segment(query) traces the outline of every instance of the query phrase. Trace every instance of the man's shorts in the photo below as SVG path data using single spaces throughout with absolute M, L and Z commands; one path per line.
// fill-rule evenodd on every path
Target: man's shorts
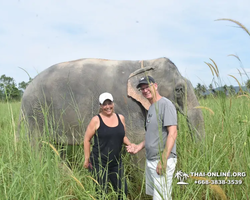
M 146 171 L 145 169 L 146 177 L 146 194 L 153 196 L 153 200 L 163 200 L 161 199 L 167 200 L 171 200 L 172 184 L 172 180 L 175 169 L 176 164 L 177 162 L 177 158 L 168 158 L 167 163 L 166 174 L 162 175 L 158 175 L 156 171 L 157 165 L 159 161 L 160 160 L 149 161 L 151 160 L 146 160 Z

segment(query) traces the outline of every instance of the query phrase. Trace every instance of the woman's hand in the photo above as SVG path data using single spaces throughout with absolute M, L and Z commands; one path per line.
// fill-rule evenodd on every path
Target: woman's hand
M 126 146 L 126 149 L 128 153 L 135 154 L 139 152 L 140 151 L 139 146 L 133 143 L 129 144 L 131 145 Z
M 85 160 L 84 163 L 84 168 L 88 169 L 90 164 L 92 164 L 88 161 L 90 160 Z

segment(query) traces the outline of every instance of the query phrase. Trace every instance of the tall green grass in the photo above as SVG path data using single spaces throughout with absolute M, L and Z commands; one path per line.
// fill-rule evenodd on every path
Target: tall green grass
M 210 185 L 199 185 L 194 183 L 194 179 L 190 179 L 191 185 L 183 187 L 175 187 L 177 190 L 175 194 L 178 199 L 200 199 L 223 199 L 224 194 L 227 199 L 249 199 L 250 189 L 250 181 L 248 177 L 250 170 L 250 115 L 249 111 L 250 103 L 250 95 L 227 98 L 223 97 L 215 98 L 211 96 L 210 98 L 201 100 L 200 104 L 205 107 L 210 108 L 214 113 L 214 114 L 208 110 L 204 109 L 203 113 L 205 122 L 206 136 L 205 142 L 201 144 L 201 148 L 197 148 L 197 145 L 189 140 L 189 136 L 187 132 L 181 132 L 185 129 L 185 125 L 180 118 L 180 129 L 178 137 L 178 163 L 177 170 L 181 170 L 187 173 L 192 172 L 242 172 L 247 172 L 247 177 L 206 177 L 204 178 L 223 180 L 242 180 L 244 184 L 238 185 L 231 185 L 227 184 L 223 185 L 219 185 L 215 188 Z
M 53 149 L 49 143 L 43 143 L 38 147 L 30 145 L 26 136 L 22 132 L 18 141 L 16 143 L 15 135 L 16 127 L 18 123 L 18 119 L 20 110 L 20 103 L 7 104 L 1 103 L 0 106 L 0 133 L 1 137 L 0 144 L 0 189 L 1 199 L 93 199 L 91 194 L 94 187 L 92 179 L 87 172 L 85 172 L 83 168 L 79 168 L 80 170 L 73 169 L 68 168 L 66 162 L 61 160 L 61 159 Z M 79 156 L 84 154 L 76 151 Z
M 203 142 L 199 143 L 194 142 L 191 137 L 184 117 L 178 116 L 179 124 L 177 146 L 178 161 L 176 171 L 182 171 L 188 174 L 191 172 L 247 172 L 246 177 L 189 177 L 186 181 L 189 185 L 177 185 L 178 180 L 174 178 L 172 195 L 174 199 L 243 199 L 249 199 L 250 189 L 250 181 L 249 177 L 250 171 L 250 94 L 242 96 L 228 97 L 211 97 L 200 100 L 201 107 L 204 107 L 203 112 L 205 122 L 206 136 Z M 46 142 L 42 143 L 37 151 L 29 143 L 27 138 L 22 130 L 19 140 L 15 140 L 20 108 L 20 103 L 0 103 L 0 193 L 2 199 L 98 199 L 98 195 L 95 188 L 96 184 L 90 173 L 83 168 L 84 155 L 82 146 L 72 146 L 53 149 L 54 145 Z M 128 183 L 128 199 L 150 199 L 145 193 L 145 189 L 144 170 L 137 167 L 131 161 L 131 155 L 125 154 L 123 159 Z M 217 180 L 242 180 L 242 185 L 232 185 L 228 184 L 220 185 L 204 185 L 195 183 L 199 178 Z M 109 199 L 117 199 L 116 193 L 111 188 L 104 198 Z M 67 157 L 63 161 L 58 155 L 64 151 L 68 151 Z

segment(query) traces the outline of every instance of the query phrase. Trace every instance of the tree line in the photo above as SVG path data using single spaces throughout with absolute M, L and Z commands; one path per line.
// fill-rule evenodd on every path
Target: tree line
M 18 83 L 18 86 L 15 81 L 12 77 L 9 77 L 4 74 L 0 77 L 0 101 L 7 101 L 5 100 L 12 101 L 20 101 L 24 91 L 28 85 L 32 80 L 30 77 L 28 82 L 21 81 L 23 82 Z
M 7 101 L 5 100 L 14 101 L 20 101 L 24 91 L 28 85 L 32 80 L 30 77 L 28 82 L 23 81 L 17 84 L 19 85 L 17 85 L 15 81 L 12 77 L 9 77 L 4 74 L 0 78 L 0 101 Z M 232 96 L 236 94 L 237 93 L 234 86 L 230 85 L 231 86 L 224 85 L 221 90 L 216 90 L 216 87 L 215 89 L 211 83 L 208 87 L 199 83 L 198 83 L 196 87 L 194 88 L 196 96 L 199 98 L 203 98 L 207 96 L 208 95 L 212 95 L 216 96 L 222 94 L 222 93 L 227 96 Z M 250 79 L 246 81 L 246 87 L 249 92 L 250 88 Z
M 235 87 L 232 85 L 229 86 L 227 85 L 226 84 L 218 89 L 219 88 L 214 88 L 212 84 L 211 83 L 208 87 L 199 83 L 198 83 L 196 87 L 194 88 L 196 96 L 199 98 L 205 98 L 209 95 L 218 96 L 220 95 L 233 96 L 239 93 L 245 92 L 247 92 L 243 90 L 241 91 L 236 91 Z M 248 79 L 245 83 L 245 87 L 249 92 L 250 90 L 250 79 Z

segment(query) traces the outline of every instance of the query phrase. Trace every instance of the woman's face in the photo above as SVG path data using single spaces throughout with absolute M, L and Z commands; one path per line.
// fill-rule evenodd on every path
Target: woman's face
M 113 112 L 114 107 L 114 103 L 110 100 L 107 99 L 107 101 L 106 99 L 102 105 L 101 103 L 102 113 L 106 115 L 111 115 Z

